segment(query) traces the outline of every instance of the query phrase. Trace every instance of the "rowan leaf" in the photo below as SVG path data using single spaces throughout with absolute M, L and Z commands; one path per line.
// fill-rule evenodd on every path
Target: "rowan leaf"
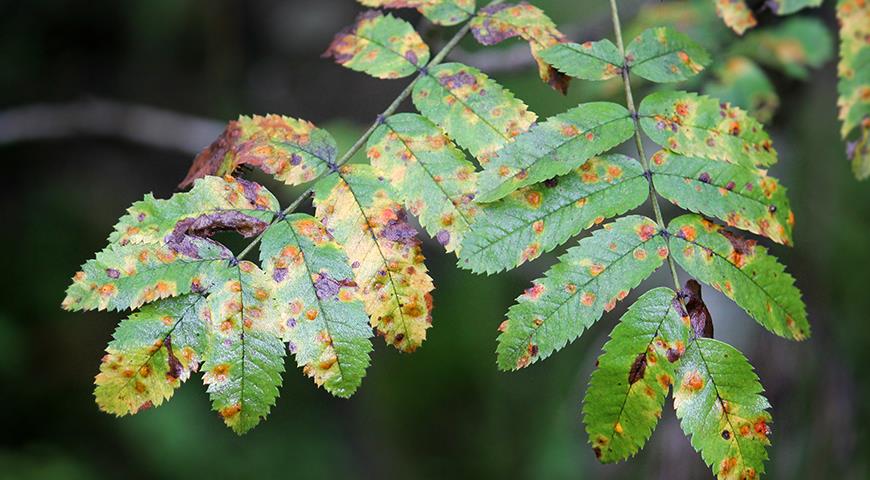
M 516 191 L 496 202 L 482 206 L 482 210 L 463 242 L 458 265 L 476 272 L 489 274 L 511 269 L 557 247 L 583 230 L 606 219 L 626 212 L 640 205 L 648 198 L 649 186 L 640 164 L 634 159 L 618 154 L 611 154 L 598 157 L 593 157 L 572 172 Z
M 508 319 L 500 328 L 497 351 L 499 367 L 504 370 L 519 369 L 546 358 L 575 339 L 588 327 L 600 318 L 603 312 L 613 310 L 617 301 L 626 297 L 628 292 L 659 267 L 668 254 L 668 249 L 654 221 L 642 216 L 625 216 L 594 232 L 592 236 L 583 239 L 559 258 L 559 262 L 533 283 L 508 311 Z
M 674 291 L 668 288 L 661 287 L 646 292 L 627 310 L 611 333 L 611 338 L 604 346 L 604 353 L 599 357 L 596 370 L 592 374 L 583 404 L 584 421 L 589 439 L 597 458 L 605 464 L 629 458 L 638 452 L 650 437 L 661 415 L 665 398 L 674 379 L 676 366 L 689 341 L 689 320 Z
M 705 159 L 682 156 L 663 150 L 653 155 L 651 165 L 652 179 L 657 193 L 681 208 L 723 220 L 730 226 L 762 235 L 784 245 L 790 245 L 792 241 L 793 212 L 790 208 L 785 189 L 778 181 L 760 170 L 721 162 L 711 162 Z
M 594 42 L 588 41 L 581 44 L 573 43 L 559 43 L 541 52 L 541 58 L 560 71 L 569 76 L 586 80 L 606 80 L 619 76 L 624 64 L 624 60 L 617 47 L 610 40 L 605 39 Z
M 519 37 L 529 43 L 532 55 L 538 66 L 540 78 L 562 94 L 566 93 L 570 79 L 552 67 L 541 55 L 543 51 L 555 45 L 566 42 L 566 36 L 558 30 L 552 20 L 540 9 L 523 1 L 516 4 L 502 3 L 494 4 L 481 9 L 475 17 L 470 21 L 472 35 L 483 45 L 492 46 L 512 37 Z
M 207 300 L 211 314 L 209 327 L 211 347 L 203 365 L 203 382 L 207 385 L 213 408 L 236 433 L 241 434 L 256 426 L 269 412 L 278 396 L 284 370 L 285 347 L 277 334 L 278 316 L 272 298 L 272 284 L 262 270 L 251 262 L 243 261 L 237 263 L 234 267 L 222 270 L 222 276 L 210 293 Z
M 744 0 L 714 0 L 716 7 L 716 13 L 723 20 L 725 24 L 735 32 L 741 35 L 748 29 L 757 25 L 757 21 L 752 11 Z
M 428 274 L 417 232 L 407 223 L 406 214 L 399 203 L 394 200 L 391 187 L 383 178 L 378 178 L 369 165 L 346 165 L 338 172 L 317 183 L 315 193 L 316 216 L 345 250 L 372 326 L 385 338 L 386 343 L 406 352 L 411 352 L 421 345 L 431 324 L 432 299 L 430 292 L 435 288 Z
M 420 219 L 422 226 L 449 252 L 458 251 L 464 236 L 479 209 L 473 201 L 477 190 L 477 174 L 474 166 L 443 132 L 440 128 L 423 116 L 410 113 L 403 113 L 388 117 L 373 133 L 368 142 L 367 153 L 372 165 L 383 176 L 387 178 L 408 210 Z
M 415 8 L 423 15 L 435 24 L 446 26 L 454 25 L 466 20 L 475 13 L 475 0 L 359 0 L 360 3 L 369 7 L 392 8 Z
M 191 372 L 195 372 L 208 350 L 208 310 L 203 296 L 193 294 L 159 301 L 146 306 L 120 323 L 101 361 L 99 373 L 96 377 L 95 399 L 101 410 L 119 416 L 133 414 L 153 406 L 158 406 L 171 397 L 177 387 L 189 378 Z
M 429 49 L 420 36 L 408 22 L 376 11 L 365 11 L 357 17 L 355 24 L 336 34 L 331 44 L 323 55 L 334 59 L 337 63 L 353 70 L 363 72 L 380 79 L 393 79 L 405 77 L 415 73 L 429 62 L 430 54 Z
M 817 18 L 795 17 L 786 20 L 776 26 L 755 31 L 749 34 L 732 48 L 732 53 L 745 55 L 764 65 L 781 70 L 788 75 L 800 79 L 806 79 L 809 75 L 809 68 L 819 68 L 831 58 L 833 50 L 833 41 L 826 26 Z
M 821 5 L 822 0 L 770 0 L 769 7 L 773 12 L 780 16 L 789 15 L 805 8 L 817 7 Z
M 802 340 L 810 336 L 810 329 L 800 292 L 794 285 L 794 279 L 776 259 L 754 241 L 745 239 L 695 214 L 688 214 L 675 219 L 667 226 L 670 233 L 670 248 L 674 253 L 673 257 L 690 275 L 720 291 L 733 300 L 761 325 L 777 335 L 794 340 Z
M 198 181 L 190 192 L 177 194 L 167 200 L 158 200 L 149 195 L 143 201 L 135 203 L 121 219 L 110 237 L 110 244 L 93 259 L 85 263 L 75 276 L 62 305 L 66 310 L 122 310 L 134 308 L 159 299 L 208 290 L 233 255 L 227 248 L 209 238 L 218 231 L 232 230 L 246 237 L 256 236 L 267 227 L 277 202 L 269 192 L 254 183 L 241 180 L 207 177 Z
M 581 165 L 587 160 L 622 143 L 634 134 L 634 123 L 628 110 L 619 104 L 604 102 L 593 102 L 580 105 L 534 126 L 528 131 L 518 136 L 514 142 L 504 147 L 486 166 L 480 177 L 480 193 L 476 200 L 480 202 L 491 202 L 499 199 L 522 187 L 564 174 Z
M 841 136 L 848 141 L 847 156 L 852 163 L 853 172 L 858 179 L 870 178 L 870 46 L 866 40 L 870 35 L 870 6 L 867 2 L 858 0 L 839 0 L 837 4 L 837 17 L 840 23 L 840 61 L 838 65 L 838 96 L 839 118 L 842 122 Z
M 684 432 L 691 437 L 692 444 L 719 479 L 760 478 L 764 472 L 764 463 L 768 457 L 766 449 L 770 444 L 769 440 L 771 417 L 767 410 L 771 406 L 761 394 L 763 389 L 752 367 L 744 356 L 732 346 L 716 340 L 707 338 L 696 338 L 688 347 L 681 361 L 677 377 L 679 384 L 674 386 L 674 406 Z
M 780 99 L 773 85 L 761 68 L 751 60 L 743 56 L 736 55 L 731 57 L 720 67 L 715 70 L 717 81 L 705 83 L 704 93 L 721 100 L 747 110 L 751 116 L 764 123 L 770 121 L 780 104 Z
M 710 63 L 711 59 L 707 51 L 688 36 L 670 27 L 657 27 L 645 30 L 628 45 L 626 49 L 627 62 L 630 72 L 650 81 L 662 83 L 680 81 L 685 80 L 698 74 Z
M 713 98 L 686 92 L 657 92 L 648 96 L 642 101 L 639 109 L 640 123 L 643 130 L 654 142 L 679 154 L 713 159 L 748 166 L 768 166 L 776 162 L 776 152 L 769 137 L 760 123 L 741 109 Z
M 443 128 L 445 132 L 461 146 L 466 149 L 483 164 L 487 163 L 494 153 L 530 127 L 537 118 L 522 101 L 516 99 L 512 93 L 476 69 L 459 63 L 445 63 L 431 69 L 415 83 L 413 91 L 413 103 L 422 114 Z
M 360 384 L 370 361 L 371 332 L 352 269 L 344 252 L 318 220 L 306 214 L 292 214 L 275 223 L 262 237 L 260 256 L 264 269 L 275 285 L 275 297 L 280 311 L 285 312 L 278 326 L 278 333 L 295 356 L 297 363 L 314 382 L 336 396 L 347 397 L 353 394 Z
M 207 175 L 223 176 L 232 174 L 240 166 L 247 165 L 258 169 L 289 185 L 298 185 L 314 180 L 335 163 L 337 149 L 335 140 L 330 134 L 307 121 L 278 115 L 255 116 L 250 117 L 242 116 L 236 121 L 231 121 L 222 134 L 196 157 L 186 177 L 180 184 L 179 188 L 187 188 L 197 179 Z

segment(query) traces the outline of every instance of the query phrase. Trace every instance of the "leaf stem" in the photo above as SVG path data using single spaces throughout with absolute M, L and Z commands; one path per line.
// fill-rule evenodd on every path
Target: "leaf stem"
M 349 161 L 363 146 L 381 123 L 383 119 L 393 114 L 405 99 L 411 95 L 414 86 L 420 78 L 427 75 L 428 69 L 440 64 L 446 57 L 468 33 L 471 27 L 471 19 L 468 20 L 450 39 L 444 46 L 406 87 L 381 114 L 379 114 L 369 127 L 357 140 L 335 163 L 333 169 L 337 169 Z M 268 229 L 277 222 L 279 218 L 296 210 L 306 198 L 313 194 L 314 190 L 313 186 L 307 189 L 289 205 L 250 243 L 236 256 L 237 261 L 243 259 L 262 239 Z M 487 6 L 503 3 L 504 0 L 495 0 Z M 321 174 L 312 181 L 316 182 L 322 178 L 325 174 Z
M 631 88 L 625 48 L 623 41 L 620 20 L 616 0 L 610 0 L 611 14 L 617 46 L 624 61 L 625 66 L 622 68 L 621 75 L 624 87 L 627 107 L 633 120 L 635 128 L 635 142 L 637 151 L 649 182 L 649 199 L 652 205 L 656 221 L 661 231 L 666 231 L 665 225 L 655 188 L 651 179 L 649 161 L 644 151 L 638 114 L 635 105 Z M 675 264 L 669 249 L 669 253 L 667 258 L 669 267 L 677 293 L 681 290 Z

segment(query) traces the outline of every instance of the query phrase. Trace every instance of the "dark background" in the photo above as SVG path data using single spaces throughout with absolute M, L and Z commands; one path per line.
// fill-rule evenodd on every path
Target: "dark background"
M 708 478 L 709 471 L 687 442 L 669 407 L 647 447 L 628 463 L 604 466 L 597 464 L 580 423 L 580 401 L 600 347 L 626 305 L 645 289 L 668 282 L 663 268 L 577 341 L 546 361 L 518 373 L 500 373 L 495 366 L 495 331 L 513 298 L 555 260 L 552 254 L 510 273 L 486 279 L 454 268 L 455 260 L 427 239 L 426 254 L 436 284 L 434 326 L 425 345 L 413 355 L 401 355 L 376 338 L 372 365 L 360 391 L 351 400 L 335 400 L 289 365 L 279 401 L 267 420 L 247 435 L 237 438 L 212 412 L 201 382 L 195 377 L 165 406 L 119 420 L 99 412 L 92 399 L 92 379 L 120 313 L 64 313 L 59 306 L 72 273 L 99 249 L 123 209 L 149 191 L 167 197 L 184 175 L 195 151 L 209 143 L 226 121 L 241 113 L 279 113 L 308 119 L 332 131 L 346 147 L 408 81 L 377 81 L 319 58 L 335 32 L 352 21 L 359 8 L 352 0 L 50 0 L 0 1 L 0 143 L 3 274 L 0 290 L 0 478 L 358 478 Z M 807 304 L 815 335 L 804 343 L 791 343 L 767 333 L 724 297 L 706 289 L 718 337 L 739 347 L 756 367 L 773 407 L 774 424 L 768 469 L 771 478 L 868 478 L 868 311 L 870 307 L 870 185 L 852 179 L 836 123 L 835 64 L 832 60 L 803 83 L 773 74 L 783 104 L 769 127 L 782 160 L 771 171 L 787 185 L 797 219 L 795 248 L 771 247 L 796 277 Z M 512 70 L 491 72 L 542 117 L 563 111 L 579 102 L 605 99 L 619 90 L 577 81 L 566 98 L 539 84 L 531 67 L 520 65 Z M 576 41 L 611 36 L 606 2 L 595 0 L 536 0 Z M 254 174 L 288 202 L 294 191 Z M 623 1 L 623 18 L 630 21 L 639 5 L 658 2 Z M 812 13 L 834 26 L 832 1 Z M 451 31 L 426 34 L 430 44 L 439 44 Z M 419 24 L 419 15 L 404 11 L 401 16 Z M 466 56 L 476 47 L 463 43 Z

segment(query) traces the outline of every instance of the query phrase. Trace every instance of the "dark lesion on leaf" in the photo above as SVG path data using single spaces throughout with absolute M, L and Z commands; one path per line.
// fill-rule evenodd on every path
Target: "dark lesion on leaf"
M 633 363 L 629 371 L 628 379 L 629 385 L 632 385 L 643 378 L 646 370 L 647 362 L 646 352 L 641 352 L 643 353 L 638 354 Z
M 175 252 L 197 259 L 201 258 L 200 249 L 204 243 L 220 247 L 222 258 L 231 258 L 232 254 L 227 248 L 210 238 L 219 232 L 234 231 L 246 238 L 250 238 L 261 234 L 270 224 L 252 216 L 240 212 L 228 210 L 184 219 L 178 222 L 173 229 L 164 239 L 167 246 Z
M 186 176 L 178 186 L 181 189 L 185 189 L 193 185 L 194 181 L 205 176 L 231 174 L 232 168 L 228 171 L 224 171 L 228 168 L 225 161 L 228 154 L 233 153 L 235 147 L 242 134 L 242 129 L 238 121 L 231 121 L 217 139 L 196 156 Z
M 713 338 L 713 320 L 701 296 L 701 286 L 695 279 L 691 279 L 686 282 L 685 287 L 681 292 L 681 296 L 685 302 L 689 317 L 691 326 L 696 337 Z
M 168 357 L 168 364 L 169 368 L 167 374 L 170 378 L 177 379 L 183 374 L 183 366 L 174 353 L 172 345 L 171 334 L 167 335 L 163 343 L 167 351 Z

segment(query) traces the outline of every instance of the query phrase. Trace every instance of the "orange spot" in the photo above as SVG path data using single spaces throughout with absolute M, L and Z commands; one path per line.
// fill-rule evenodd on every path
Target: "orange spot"
M 241 410 L 241 406 L 239 404 L 235 404 L 224 408 L 220 410 L 220 414 L 224 419 L 228 419 L 233 417 L 238 414 Z
M 683 384 L 684 386 L 694 391 L 698 391 L 702 388 L 704 384 L 704 380 L 697 371 L 690 372 L 684 379 Z
M 534 191 L 528 191 L 525 196 L 526 201 L 534 208 L 538 208 L 541 203 L 541 193 Z
M 137 392 L 141 394 L 145 392 L 147 390 L 145 385 L 143 383 L 136 381 L 138 382 L 135 382 L 134 388 Z
M 572 125 L 566 125 L 562 127 L 561 132 L 563 136 L 568 137 L 572 137 L 577 135 L 578 131 L 576 127 Z
M 621 423 L 617 422 L 614 427 L 614 431 L 619 434 L 622 434 L 623 432 L 623 428 L 621 425 Z
M 615 165 L 612 165 L 608 167 L 607 172 L 608 170 L 608 175 L 612 178 L 618 178 L 622 175 L 623 171 L 620 167 Z
M 149 365 L 143 365 L 139 370 L 139 374 L 143 377 L 148 377 L 151 373 L 152 371 Z
M 664 246 L 662 246 L 657 249 L 657 255 L 661 258 L 663 259 L 667 257 L 669 253 L 668 247 Z
M 720 468 L 719 475 L 720 478 L 724 478 L 728 477 L 731 470 L 735 467 L 737 463 L 737 459 L 734 457 L 728 457 L 723 460 L 720 464 Z
M 589 132 L 586 134 L 586 138 L 588 141 L 592 141 L 594 138 L 594 134 L 593 132 Z
M 115 294 L 117 290 L 114 284 L 106 284 L 101 287 L 100 287 L 99 291 L 100 295 L 106 297 L 106 296 L 110 296 Z
M 686 116 L 689 112 L 688 106 L 685 103 L 681 102 L 677 102 L 675 105 L 675 111 L 677 115 L 682 116 Z
M 643 242 L 647 241 L 651 238 L 657 233 L 655 226 L 651 225 L 647 223 L 643 223 L 638 229 L 637 232 L 639 237 Z
M 319 312 L 315 309 L 308 309 L 310 310 L 306 311 L 305 315 L 307 319 L 312 321 L 316 319 L 318 315 Z
M 606 303 L 604 307 L 605 311 L 608 312 L 612 311 L 615 307 L 616 303 L 616 298 L 613 298 Z
M 634 250 L 633 254 L 634 258 L 640 261 L 646 260 L 647 256 L 647 251 L 642 248 L 638 248 Z
M 604 271 L 604 266 L 600 264 L 593 264 L 588 268 L 590 275 L 595 276 L 597 276 Z
M 681 227 L 680 232 L 682 237 L 687 241 L 691 242 L 695 240 L 697 236 L 696 230 L 693 226 L 689 225 L 684 225 L 686 226 Z
M 586 306 L 591 306 L 594 302 L 596 298 L 595 294 L 594 294 L 590 292 L 584 292 L 581 298 L 581 303 Z
M 544 222 L 541 220 L 539 220 L 534 222 L 532 226 L 534 231 L 536 234 L 540 234 L 543 232 L 544 228 Z

